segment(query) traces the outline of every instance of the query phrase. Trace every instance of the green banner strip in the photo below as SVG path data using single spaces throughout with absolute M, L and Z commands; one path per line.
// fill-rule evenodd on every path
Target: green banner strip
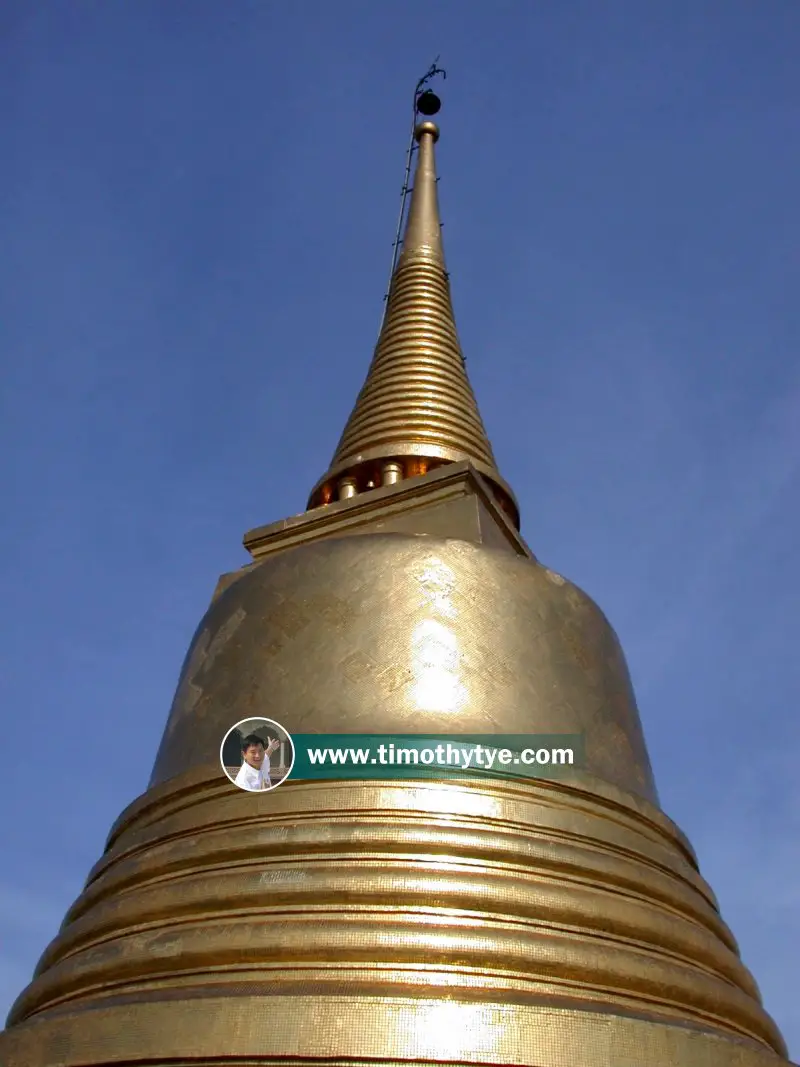
M 558 778 L 583 768 L 585 761 L 584 735 L 465 735 L 293 734 L 292 741 L 296 752 L 289 779 L 400 779 L 469 777 Z

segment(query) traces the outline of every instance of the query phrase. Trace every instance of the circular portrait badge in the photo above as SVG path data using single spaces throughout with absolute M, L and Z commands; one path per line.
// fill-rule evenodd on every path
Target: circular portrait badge
M 265 718 L 254 718 L 237 722 L 225 734 L 220 747 L 220 762 L 225 775 L 236 787 L 249 792 L 259 792 L 274 789 L 287 779 L 294 763 L 294 746 L 287 730 L 276 721 Z

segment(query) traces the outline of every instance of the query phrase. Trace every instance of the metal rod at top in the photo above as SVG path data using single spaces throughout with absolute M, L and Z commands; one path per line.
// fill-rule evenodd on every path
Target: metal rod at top
M 424 76 L 418 80 L 414 90 L 412 120 L 409 144 L 406 155 L 404 178 L 401 194 L 401 201 L 400 210 L 395 238 L 393 245 L 392 258 L 388 286 L 384 297 L 383 308 L 379 332 L 384 322 L 390 289 L 400 251 L 400 246 L 402 242 L 402 231 L 407 199 L 409 191 L 409 183 L 413 154 L 416 148 L 414 133 L 416 127 L 417 117 L 420 111 L 420 100 L 425 94 L 423 90 L 425 85 L 436 76 L 440 75 L 446 80 L 446 71 L 437 66 L 439 58 L 438 55 Z M 438 100 L 434 94 L 430 94 L 438 106 Z

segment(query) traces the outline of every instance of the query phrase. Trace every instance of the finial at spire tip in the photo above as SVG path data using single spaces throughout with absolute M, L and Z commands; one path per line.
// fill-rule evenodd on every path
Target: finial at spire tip
M 435 144 L 438 140 L 440 135 L 439 127 L 432 121 L 423 121 L 416 126 L 414 133 L 416 141 L 420 142 L 422 138 L 425 134 L 431 134 Z
M 415 100 L 415 112 L 429 117 L 437 113 L 441 107 L 441 101 L 439 97 L 429 89 L 419 93 L 419 86 Z

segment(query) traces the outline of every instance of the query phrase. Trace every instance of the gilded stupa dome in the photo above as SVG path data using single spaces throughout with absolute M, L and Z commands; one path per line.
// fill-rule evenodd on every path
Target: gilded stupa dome
M 155 768 L 154 785 L 206 762 L 229 724 L 269 710 L 271 716 L 299 733 L 585 734 L 588 738 L 586 772 L 654 803 L 658 803 L 635 700 L 620 644 L 602 612 L 584 592 L 528 557 L 460 540 L 387 533 L 317 541 L 268 558 L 242 576 L 219 596 L 200 625 L 190 649 Z

